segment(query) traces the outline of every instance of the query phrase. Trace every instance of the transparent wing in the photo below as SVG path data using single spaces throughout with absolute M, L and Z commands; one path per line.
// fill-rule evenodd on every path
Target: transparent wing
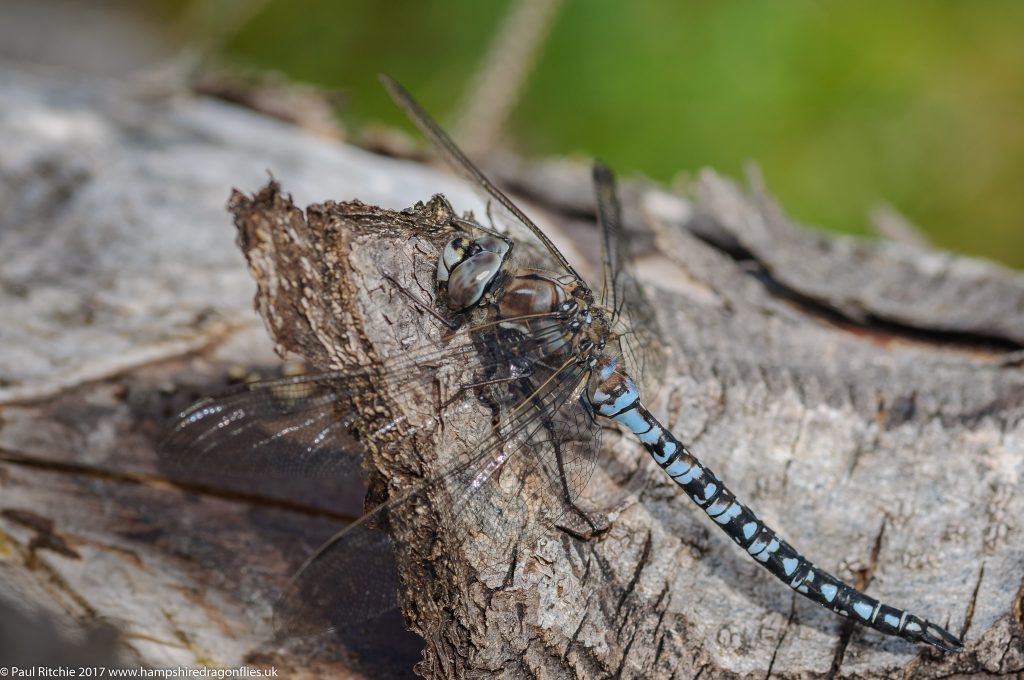
M 573 364 L 562 368 L 544 382 L 531 381 L 537 386 L 518 406 L 522 413 L 509 415 L 498 425 L 496 444 L 500 442 L 501 450 L 498 455 L 484 456 L 485 465 L 473 465 L 472 475 L 464 475 L 453 488 L 452 525 L 462 530 L 459 540 L 470 553 L 479 557 L 476 567 L 483 568 L 509 563 L 519 546 L 527 547 L 558 518 L 573 509 L 593 473 L 600 448 L 601 429 L 585 401 L 580 399 L 588 373 L 585 365 Z
M 179 415 L 179 420 L 160 447 L 163 459 L 176 467 L 193 468 L 224 474 L 251 472 L 259 474 L 309 476 L 350 472 L 360 465 L 357 453 L 361 448 L 351 439 L 350 431 L 354 423 L 354 413 L 347 403 L 351 396 L 369 387 L 369 374 L 336 372 L 246 384 L 216 396 L 201 400 Z
M 455 172 L 481 190 L 505 212 L 536 237 L 562 268 L 582 283 L 582 279 L 564 256 L 538 226 L 528 217 L 469 160 L 443 130 L 405 89 L 393 79 L 384 74 L 380 74 L 380 80 L 394 101 L 399 106 Z
M 602 264 L 601 279 L 601 287 L 599 297 L 600 305 L 613 311 L 613 321 L 620 311 L 617 298 L 619 291 L 617 279 L 623 274 L 623 262 L 625 245 L 623 241 L 621 213 L 621 208 L 617 195 L 614 177 L 610 169 L 602 163 L 596 162 L 593 167 L 592 174 L 595 192 Z
M 473 338 L 494 328 L 495 323 L 489 322 L 462 329 L 443 339 L 373 366 L 246 384 L 200 401 L 180 414 L 177 422 L 159 447 L 162 461 L 173 467 L 222 473 L 313 477 L 350 472 L 359 468 L 361 447 L 355 444 L 351 434 L 361 412 L 368 412 L 372 395 L 400 393 L 417 388 L 436 396 L 408 406 L 425 428 L 435 424 L 441 401 L 469 398 L 479 384 L 498 381 L 509 372 L 508 358 L 499 351 L 485 352 Z M 462 381 L 443 395 L 438 392 L 438 369 L 447 366 L 462 366 Z M 407 424 L 408 414 L 395 420 L 374 423 L 378 430 L 392 430 Z M 509 400 L 515 397 L 496 391 L 492 398 Z M 536 345 L 545 347 L 545 337 L 536 337 Z M 556 334 L 560 329 L 554 326 L 545 332 Z M 406 427 L 407 437 L 416 431 Z
M 637 280 L 631 275 L 627 273 L 618 277 L 618 297 L 622 302 L 615 329 L 619 336 L 619 344 L 629 372 L 636 382 L 642 387 L 647 400 L 653 400 L 659 386 L 658 380 L 664 375 L 665 363 L 665 350 L 655 312 Z
M 393 525 L 417 522 L 433 526 L 440 539 L 461 547 L 474 557 L 476 570 L 512 562 L 516 550 L 530 545 L 537 535 L 570 509 L 592 473 L 601 430 L 579 395 L 585 383 L 586 367 L 573 364 L 565 366 L 535 386 L 529 395 L 513 407 L 468 454 L 452 462 L 443 472 L 390 499 L 335 536 L 306 563 L 275 607 L 275 631 L 283 639 L 333 633 L 346 645 L 356 646 L 374 638 L 379 622 L 397 607 L 398 577 L 393 562 L 387 567 L 376 556 L 394 553 L 396 547 L 388 532 Z M 407 564 L 427 564 L 426 555 L 423 560 L 406 560 Z
M 631 272 L 631 266 L 614 176 L 610 169 L 600 163 L 595 163 L 593 171 L 602 257 L 602 283 L 599 300 L 611 312 L 613 329 L 619 336 L 620 349 L 628 371 L 634 379 L 640 382 L 648 399 L 652 398 L 653 382 L 662 372 L 664 365 L 663 347 L 655 313 L 638 282 Z
M 366 433 L 363 411 L 380 412 L 372 394 L 417 389 L 437 389 L 439 368 L 456 366 L 461 377 L 453 391 L 422 403 L 422 413 L 436 418 L 446 409 L 482 400 L 494 406 L 496 424 L 443 472 L 350 525 L 311 559 L 277 607 L 276 626 L 291 638 L 331 630 L 346 635 L 344 642 L 356 648 L 375 639 L 367 627 L 394 609 L 397 578 L 388 530 L 394 517 L 405 517 L 409 507 L 425 502 L 441 520 L 437 527 L 459 543 L 472 543 L 482 567 L 509 561 L 509 551 L 526 542 L 571 507 L 593 472 L 601 432 L 588 408 L 578 399 L 586 380 L 586 368 L 573 363 L 523 376 L 521 366 L 511 369 L 507 356 L 484 340 L 493 323 L 458 332 L 442 341 L 372 367 L 242 385 L 219 396 L 204 400 L 182 413 L 179 421 L 160 448 L 173 465 L 225 472 L 317 477 L 359 473 L 363 439 L 352 436 L 357 427 Z M 417 432 L 402 418 L 374 421 L 375 432 L 405 428 L 403 436 L 388 441 L 395 446 Z M 537 349 L 550 345 L 540 334 L 522 340 Z M 563 331 L 554 324 L 546 332 L 557 334 Z

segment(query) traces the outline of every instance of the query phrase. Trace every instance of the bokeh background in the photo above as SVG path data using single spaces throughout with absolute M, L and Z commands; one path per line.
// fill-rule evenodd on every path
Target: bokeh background
M 640 174 L 670 184 L 706 165 L 738 177 L 746 160 L 759 163 L 768 187 L 796 219 L 814 227 L 868 235 L 871 211 L 885 206 L 905 217 L 938 247 L 990 258 L 1024 268 L 1024 6 L 1020 0 L 864 0 L 826 3 L 809 0 L 650 0 L 636 4 L 599 0 L 147 0 L 137 3 L 169 45 L 198 46 L 211 61 L 250 73 L 269 70 L 340 93 L 338 115 L 354 136 L 369 123 L 405 124 L 374 78 L 382 70 L 404 82 L 443 123 L 465 133 L 467 113 L 478 111 L 482 73 L 502 79 L 502 70 L 489 61 L 492 54 L 525 64 L 528 76 L 512 96 L 508 119 L 485 139 L 528 156 L 575 154 L 600 157 L 624 174 Z M 543 17 L 496 47 L 526 4 Z

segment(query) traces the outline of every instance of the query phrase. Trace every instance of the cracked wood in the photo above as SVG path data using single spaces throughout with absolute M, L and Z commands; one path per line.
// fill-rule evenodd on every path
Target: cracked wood
M 2 300 L 23 353 L 13 355 L 5 343 L 0 448 L 0 590 L 7 598 L 47 609 L 71 626 L 97 618 L 118 622 L 125 656 L 142 664 L 270 662 L 287 671 L 343 673 L 345 658 L 297 659 L 269 651 L 256 625 L 302 556 L 362 505 L 323 479 L 281 484 L 219 477 L 168 480 L 152 451 L 172 412 L 223 384 L 233 362 L 272 376 L 266 344 L 248 309 L 251 289 L 223 210 L 228 180 L 252 191 L 268 167 L 303 201 L 333 196 L 403 207 L 443 190 L 459 211 L 469 205 L 466 192 L 448 178 L 412 163 L 378 158 L 206 100 L 139 100 L 98 83 L 5 69 L 0 72 L 0 93 L 10 114 L 0 125 L 40 111 L 86 131 L 69 146 L 10 126 L 6 136 L 54 161 L 37 167 L 31 153 L 0 158 L 31 199 L 56 182 L 68 184 L 60 204 L 4 203 L 0 248 L 20 255 L 4 262 Z M 866 567 L 881 524 L 885 525 L 868 593 L 967 630 L 967 654 L 946 659 L 858 628 L 850 636 L 835 677 L 925 677 L 1024 671 L 1022 437 L 1021 278 L 998 267 L 912 247 L 859 243 L 804 232 L 765 204 L 763 195 L 706 172 L 691 202 L 638 182 L 627 187 L 625 216 L 672 355 L 653 409 L 742 497 L 808 557 L 849 580 Z M 488 580 L 451 558 L 429 575 L 406 563 L 406 613 L 429 638 L 421 673 L 438 676 L 631 677 L 802 677 L 830 672 L 843 621 L 793 595 L 737 552 L 624 437 L 607 432 L 603 472 L 593 481 L 588 502 L 594 511 L 617 507 L 606 532 L 591 540 L 556 530 Z M 567 236 L 569 256 L 584 268 L 594 240 L 585 168 L 539 174 L 526 166 L 507 173 Z M 377 468 L 399 476 L 423 475 L 434 460 L 423 458 L 377 456 Z M 318 334 L 280 324 L 274 327 L 317 356 L 338 360 L 343 352 L 313 344 Z M 370 300 L 388 287 L 365 273 L 349 290 Z M 49 543 L 19 520 L 27 511 L 51 522 Z M 405 535 L 412 556 L 434 539 L 419 528 Z M 72 184 L 48 172 L 47 167 L 76 167 Z M 395 247 L 403 265 L 432 252 L 425 246 L 418 254 Z M 205 170 L 187 162 L 199 148 L 212 160 Z M 431 323 L 409 316 L 380 323 Z M 81 559 L 47 546 L 69 546 Z M 365 338 L 344 349 L 366 351 Z M 31 328 L 51 329 L 36 342 Z

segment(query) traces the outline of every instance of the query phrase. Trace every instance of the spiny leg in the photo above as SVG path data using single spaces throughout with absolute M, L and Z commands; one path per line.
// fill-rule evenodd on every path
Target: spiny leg
M 388 273 L 384 273 L 383 278 L 393 284 L 399 291 L 410 299 L 414 305 L 432 316 L 451 331 L 457 330 L 460 326 L 457 322 L 447 319 L 436 311 L 431 305 L 424 301 L 407 289 Z
M 563 447 L 566 441 L 554 423 L 550 418 L 545 418 L 542 422 L 542 428 L 547 433 L 548 441 L 552 447 L 556 466 L 556 470 L 548 470 L 548 476 L 557 476 L 559 491 L 564 501 L 571 511 L 581 519 L 588 527 L 588 531 L 583 535 L 579 535 L 580 538 L 590 538 L 602 532 L 587 512 L 576 503 L 575 495 L 571 489 L 566 466 L 565 451 Z M 580 404 L 589 415 L 590 422 L 596 426 L 589 404 L 581 397 Z M 586 446 L 597 446 L 598 442 L 587 442 Z M 541 404 L 535 404 L 539 409 Z
M 804 596 L 839 614 L 887 634 L 931 645 L 945 652 L 962 651 L 962 642 L 941 627 L 907 612 L 879 602 L 815 566 L 756 516 L 754 512 L 740 502 L 716 475 L 693 455 L 661 425 L 639 400 L 636 388 L 628 377 L 615 371 L 613 365 L 602 370 L 601 381 L 589 397 L 597 412 L 624 425 L 636 435 L 661 468 L 739 545 L 776 577 Z

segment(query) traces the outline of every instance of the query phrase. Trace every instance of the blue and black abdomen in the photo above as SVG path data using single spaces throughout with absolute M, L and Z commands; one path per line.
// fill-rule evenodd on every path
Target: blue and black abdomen
M 640 401 L 637 389 L 630 378 L 617 370 L 614 360 L 599 365 L 587 394 L 595 411 L 624 425 L 636 435 L 658 464 L 692 500 L 708 514 L 736 543 L 774 575 L 799 593 L 841 615 L 885 633 L 917 642 L 924 642 L 948 652 L 959 652 L 963 646 L 958 639 L 940 627 L 905 611 L 880 603 L 815 566 L 759 519 L 754 512 L 740 502 L 716 475 L 700 461 L 650 414 Z

